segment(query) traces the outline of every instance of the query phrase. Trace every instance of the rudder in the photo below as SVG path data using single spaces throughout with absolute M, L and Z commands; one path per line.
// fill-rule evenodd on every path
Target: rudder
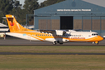
M 18 23 L 13 15 L 6 15 L 6 17 L 10 31 L 10 32 L 14 32 L 25 31 L 31 31 L 33 30 L 27 29 L 25 28 Z

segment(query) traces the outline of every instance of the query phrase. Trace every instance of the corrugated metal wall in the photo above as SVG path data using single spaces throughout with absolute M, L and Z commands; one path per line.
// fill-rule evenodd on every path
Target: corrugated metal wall
M 101 19 L 101 30 L 105 30 L 105 19 Z
M 74 19 L 73 29 L 76 29 L 74 30 L 78 29 L 82 29 L 82 20 L 80 19 Z
M 91 30 L 91 19 L 83 19 L 83 30 Z
M 44 30 L 48 29 L 49 30 L 60 29 L 60 20 L 54 19 L 39 19 L 39 29 L 46 29 Z

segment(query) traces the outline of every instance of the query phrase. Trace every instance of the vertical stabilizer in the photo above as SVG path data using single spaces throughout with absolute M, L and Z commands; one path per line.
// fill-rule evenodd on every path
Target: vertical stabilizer
M 22 26 L 18 23 L 13 15 L 6 15 L 6 17 L 10 31 L 10 32 L 14 32 L 27 31 L 32 31 L 34 30 L 27 29 Z

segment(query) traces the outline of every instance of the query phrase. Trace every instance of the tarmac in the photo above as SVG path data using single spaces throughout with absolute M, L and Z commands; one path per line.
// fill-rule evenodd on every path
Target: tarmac
M 10 38 L 8 37 L 4 40 L 2 37 L 0 40 L 0 46 L 105 46 L 105 39 L 98 44 L 98 45 L 87 42 L 71 42 L 65 43 L 62 45 L 59 44 L 55 45 L 51 44 L 53 43 L 48 42 L 34 41 L 25 40 L 16 38 Z M 0 55 L 105 55 L 105 53 L 29 53 L 15 52 L 0 52 Z
M 105 55 L 105 53 L 28 53 L 16 52 L 0 52 L 0 55 Z

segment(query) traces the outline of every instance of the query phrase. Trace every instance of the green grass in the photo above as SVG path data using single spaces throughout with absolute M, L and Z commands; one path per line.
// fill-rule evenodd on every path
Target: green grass
M 101 55 L 96 56 L 98 55 L 0 55 L 0 70 L 105 70 L 105 56 Z
M 105 46 L 0 46 L 0 52 L 24 52 L 37 53 L 105 53 Z
M 103 55 L 0 55 L 0 70 L 105 70 L 105 56 Z M 0 52 L 21 52 L 38 53 L 105 53 L 105 46 L 0 46 Z

